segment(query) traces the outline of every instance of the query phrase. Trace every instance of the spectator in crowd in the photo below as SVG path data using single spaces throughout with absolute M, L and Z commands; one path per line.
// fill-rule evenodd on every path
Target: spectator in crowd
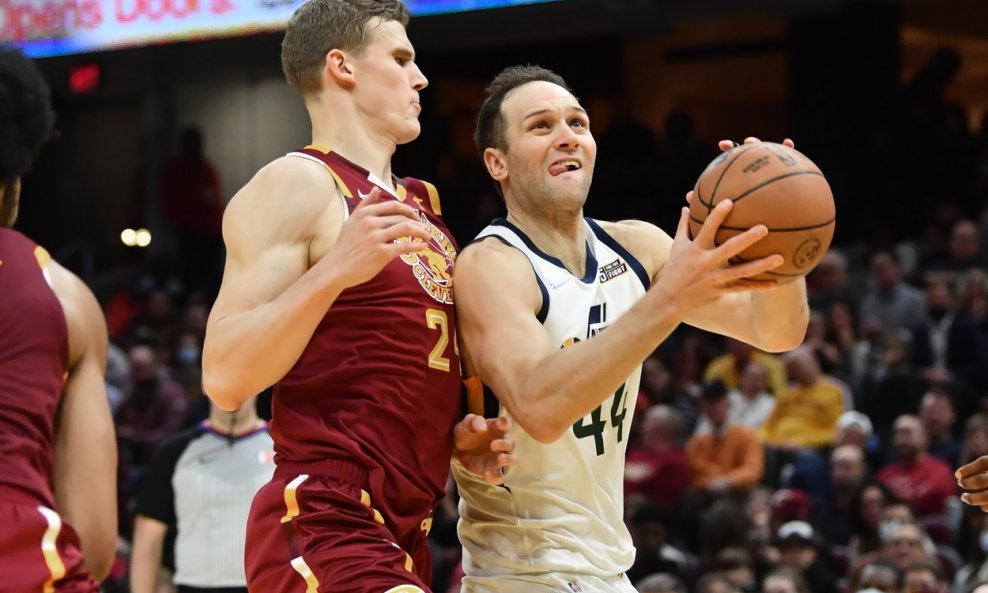
M 798 571 L 790 567 L 785 566 L 781 566 L 774 569 L 766 575 L 762 582 L 761 593 L 811 593 L 812 590 L 805 577 Z
M 625 464 L 624 489 L 626 498 L 642 497 L 649 501 L 674 511 L 681 509 L 684 493 L 690 484 L 690 461 L 677 440 L 681 430 L 681 419 L 674 409 L 664 404 L 650 407 L 645 413 L 641 428 L 641 443 L 627 453 Z
M 653 504 L 640 505 L 631 518 L 629 527 L 636 549 L 636 554 L 633 566 L 627 571 L 627 576 L 633 583 L 651 574 L 658 573 L 667 573 L 680 578 L 688 577 L 690 572 L 689 558 L 669 542 L 676 531 L 675 513 Z
M 825 540 L 832 544 L 846 545 L 850 540 L 852 533 L 852 520 L 856 510 L 853 505 L 855 494 L 867 480 L 867 467 L 863 451 L 859 447 L 852 445 L 842 445 L 833 449 L 830 455 L 828 488 L 824 496 L 814 497 L 811 512 L 813 523 L 819 527 L 821 534 Z
M 202 131 L 195 127 L 188 127 L 181 133 L 181 152 L 166 164 L 162 177 L 161 198 L 163 212 L 177 234 L 182 277 L 187 286 L 208 287 L 212 291 L 219 270 L 222 245 L 221 230 L 222 216 L 225 205 L 218 172 L 212 162 L 205 155 Z
M 727 352 L 711 361 L 707 366 L 704 372 L 704 380 L 709 381 L 715 379 L 721 380 L 729 390 L 739 387 L 742 372 L 750 361 L 758 361 L 766 370 L 768 388 L 777 396 L 785 389 L 787 381 L 786 369 L 777 356 L 761 351 L 746 343 L 730 338 L 725 338 Z
M 693 432 L 697 422 L 699 413 L 698 406 L 693 395 L 678 384 L 671 370 L 672 366 L 663 355 L 656 352 L 643 362 L 640 390 L 650 405 L 665 405 L 670 407 L 678 413 L 680 420 L 680 432 L 677 436 L 677 442 L 682 446 Z
M 876 481 L 872 481 L 867 483 L 859 490 L 854 499 L 852 506 L 856 511 L 852 519 L 852 536 L 849 542 L 849 557 L 852 565 L 863 565 L 862 559 L 879 549 L 882 544 L 880 525 L 882 515 L 888 506 L 898 501 L 895 495 L 884 485 Z
M 695 593 L 740 593 L 736 587 L 731 582 L 722 572 L 710 572 L 703 575 L 698 581 L 695 588 Z
M 947 593 L 947 584 L 943 576 L 943 572 L 935 561 L 919 561 L 906 566 L 903 571 L 901 593 Z
M 909 330 L 918 325 L 925 316 L 925 300 L 922 292 L 904 282 L 898 259 L 891 251 L 879 251 L 871 256 L 871 284 L 860 302 L 859 315 L 862 323 L 871 320 L 877 320 L 886 331 Z
M 957 466 L 960 453 L 961 445 L 954 436 L 953 430 L 956 418 L 952 398 L 950 394 L 945 387 L 935 385 L 930 388 L 922 398 L 919 411 L 919 416 L 928 437 L 927 453 L 944 461 L 951 467 Z
M 724 549 L 718 554 L 715 562 L 714 569 L 725 574 L 735 587 L 743 593 L 753 593 L 758 590 L 754 563 L 751 554 L 744 547 L 729 547 Z
M 753 360 L 744 367 L 738 386 L 727 393 L 727 398 L 729 403 L 727 411 L 727 423 L 731 425 L 739 424 L 757 430 L 765 423 L 775 406 L 775 397 L 767 391 L 767 372 L 762 364 Z M 701 432 L 710 429 L 710 421 L 704 418 L 698 425 L 696 432 Z
M 820 543 L 813 528 L 809 523 L 802 521 L 792 521 L 782 525 L 777 532 L 776 541 L 780 551 L 779 565 L 787 567 L 803 576 L 809 584 L 811 593 L 837 593 L 837 585 L 833 573 L 824 557 L 819 550 Z
M 894 425 L 892 446 L 897 459 L 877 472 L 876 479 L 884 484 L 902 500 L 909 503 L 918 516 L 939 514 L 944 511 L 946 501 L 956 495 L 957 485 L 951 467 L 941 460 L 931 456 L 926 452 L 927 438 L 923 425 L 916 416 L 906 415 L 898 417 Z
M 780 394 L 775 409 L 760 431 L 764 442 L 784 451 L 790 452 L 800 448 L 826 446 L 834 442 L 837 421 L 844 409 L 844 398 L 842 389 L 822 375 L 818 364 L 809 350 L 798 348 L 785 355 L 786 369 L 792 381 L 791 386 Z
M 133 466 L 141 467 L 146 464 L 154 450 L 163 439 L 183 425 L 188 408 L 188 401 L 182 387 L 171 378 L 168 369 L 161 363 L 155 350 L 147 345 L 140 344 L 131 348 L 129 355 L 132 381 L 115 416 L 115 420 L 122 453 Z
M 760 481 L 764 474 L 764 451 L 754 430 L 746 426 L 731 423 L 728 418 L 729 401 L 724 384 L 717 379 L 704 384 L 700 397 L 703 415 L 710 428 L 693 436 L 687 446 L 693 486 L 700 506 L 719 496 L 744 494 Z
M 941 278 L 931 278 L 926 285 L 926 308 L 923 318 L 914 327 L 912 364 L 928 382 L 935 384 L 951 382 L 966 388 L 973 388 L 983 385 L 985 373 L 985 339 L 975 321 L 956 310 L 950 282 Z M 969 412 L 972 406 L 962 406 L 962 412 Z
M 900 572 L 895 566 L 880 562 L 874 562 L 863 566 L 859 573 L 857 587 L 852 587 L 851 591 L 874 590 L 884 593 L 898 593 L 899 589 Z
M 687 589 L 681 580 L 672 574 L 664 573 L 656 573 L 645 577 L 636 583 L 635 587 L 639 593 L 687 593 Z

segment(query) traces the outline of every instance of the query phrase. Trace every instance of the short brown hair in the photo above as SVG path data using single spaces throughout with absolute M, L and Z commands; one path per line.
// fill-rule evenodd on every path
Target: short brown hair
M 504 118 L 501 109 L 505 96 L 512 90 L 530 82 L 543 81 L 555 84 L 573 94 L 562 77 L 548 69 L 535 65 L 508 67 L 501 71 L 487 87 L 485 99 L 478 114 L 474 136 L 475 145 L 482 156 L 486 148 L 492 147 L 507 152 Z
M 302 96 L 320 90 L 320 75 L 327 53 L 334 48 L 355 53 L 361 52 L 369 41 L 365 26 L 372 18 L 379 18 L 385 21 L 395 21 L 407 27 L 410 15 L 401 0 L 308 0 L 295 11 L 288 23 L 282 45 L 282 67 L 289 84 Z

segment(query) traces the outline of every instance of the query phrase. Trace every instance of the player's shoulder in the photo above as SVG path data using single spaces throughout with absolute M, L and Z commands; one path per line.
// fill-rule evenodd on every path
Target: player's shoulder
M 623 244 L 626 242 L 631 242 L 648 241 L 664 237 L 669 237 L 667 233 L 655 225 L 646 221 L 635 219 L 624 219 L 626 220 L 614 221 L 593 220 L 597 225 L 609 235 Z
M 667 233 L 657 226 L 649 222 L 635 219 L 627 219 L 614 222 L 596 221 L 602 230 L 610 236 L 644 266 L 649 277 L 653 277 L 666 261 L 673 240 Z
M 486 236 L 471 243 L 464 248 L 457 258 L 456 269 L 477 267 L 482 269 L 489 267 L 510 269 L 523 266 L 530 268 L 528 261 L 523 252 L 496 236 Z
M 537 283 L 534 270 L 526 255 L 516 248 L 493 236 L 478 240 L 470 244 L 459 254 L 454 271 L 454 289 L 461 297 L 467 295 L 468 300 L 478 296 L 490 295 L 507 289 L 517 294 L 529 294 L 538 295 Z
M 300 209 L 303 214 L 312 209 L 324 208 L 330 200 L 326 199 L 339 193 L 334 179 L 326 167 L 312 160 L 285 155 L 263 166 L 234 197 L 227 207 L 235 212 L 245 208 L 259 208 L 270 211 L 274 214 L 280 212 L 298 215 Z

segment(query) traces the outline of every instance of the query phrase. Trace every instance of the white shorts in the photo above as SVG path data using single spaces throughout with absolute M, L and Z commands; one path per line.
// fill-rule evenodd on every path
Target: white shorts
M 528 575 L 485 577 L 463 577 L 461 589 L 461 593 L 638 593 L 625 574 L 605 579 L 582 575 L 547 574 L 545 575 Z

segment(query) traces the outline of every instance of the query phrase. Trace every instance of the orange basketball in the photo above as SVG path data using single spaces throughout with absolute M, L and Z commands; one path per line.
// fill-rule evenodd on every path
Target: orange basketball
M 695 237 L 705 219 L 719 201 L 730 198 L 734 203 L 734 207 L 716 234 L 715 241 L 719 244 L 757 224 L 765 224 L 770 233 L 730 261 L 734 263 L 749 261 L 777 253 L 785 257 L 785 263 L 778 268 L 754 277 L 760 279 L 790 280 L 803 276 L 813 269 L 830 246 L 835 226 L 835 205 L 831 188 L 818 167 L 809 159 L 798 151 L 776 143 L 759 142 L 741 145 L 719 155 L 701 174 L 694 188 L 694 195 L 690 205 L 690 236 Z

